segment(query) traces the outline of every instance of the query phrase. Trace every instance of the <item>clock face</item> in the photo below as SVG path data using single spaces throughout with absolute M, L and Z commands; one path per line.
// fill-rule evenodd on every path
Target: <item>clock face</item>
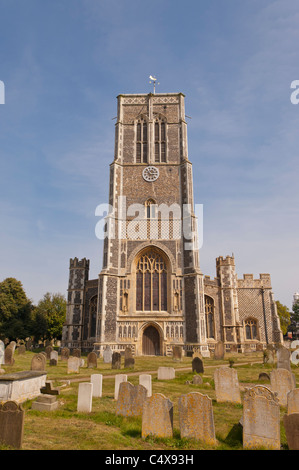
M 142 174 L 144 179 L 145 180 L 151 182 L 157 180 L 159 176 L 159 169 L 153 166 L 149 166 L 144 169 Z

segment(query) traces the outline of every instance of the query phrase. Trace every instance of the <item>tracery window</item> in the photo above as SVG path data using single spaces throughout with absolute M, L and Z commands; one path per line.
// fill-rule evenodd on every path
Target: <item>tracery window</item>
M 137 263 L 136 272 L 136 311 L 167 311 L 167 269 L 165 261 L 161 255 L 153 250 L 151 250 L 141 255 Z
M 206 326 L 206 332 L 207 338 L 215 338 L 214 319 L 215 311 L 213 298 L 209 297 L 210 296 L 205 295 L 205 306 Z
M 148 161 L 148 129 L 147 122 L 142 119 L 137 122 L 136 133 L 136 163 L 147 163 Z
M 258 335 L 257 322 L 255 319 L 250 318 L 245 320 L 245 335 L 247 340 L 254 340 L 258 339 Z
M 146 212 L 146 218 L 148 219 L 152 219 L 156 218 L 156 210 L 157 206 L 155 201 L 152 199 L 148 199 L 145 204 Z
M 156 163 L 163 162 L 161 163 L 166 162 L 166 124 L 164 120 L 157 119 L 155 122 L 154 126 L 155 144 L 155 161 Z
M 89 305 L 89 309 L 90 327 L 90 337 L 95 337 L 96 335 L 96 328 L 97 308 L 97 296 L 95 296 L 91 298 Z

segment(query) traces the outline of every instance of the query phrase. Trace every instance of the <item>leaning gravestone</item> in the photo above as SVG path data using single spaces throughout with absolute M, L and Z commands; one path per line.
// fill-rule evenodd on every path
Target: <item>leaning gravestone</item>
M 121 367 L 121 354 L 118 352 L 113 352 L 112 357 L 112 364 L 111 368 L 114 369 L 120 369 Z
M 13 401 L 8 401 L 0 403 L 0 441 L 1 443 L 16 449 L 21 449 L 23 440 L 24 420 L 24 411 L 21 404 L 19 404 Z
M 132 351 L 130 347 L 128 347 L 125 349 L 124 356 L 124 368 L 130 368 L 134 369 L 135 361 L 134 357 L 133 356 Z
M 277 368 L 284 369 L 291 371 L 291 363 L 290 359 L 291 357 L 290 350 L 285 347 L 281 345 L 280 345 L 277 350 Z
M 106 363 L 111 363 L 112 361 L 112 351 L 110 347 L 111 346 L 106 346 L 103 352 L 103 362 Z
M 202 359 L 198 357 L 194 357 L 192 361 L 192 372 L 201 373 L 205 372 L 204 371 L 203 363 Z
M 173 436 L 173 403 L 167 398 L 163 394 L 157 393 L 146 399 L 144 404 L 142 416 L 142 438 L 144 438 L 151 435 L 155 437 L 165 438 Z
M 296 388 L 296 384 L 295 375 L 291 372 L 285 369 L 273 369 L 270 374 L 271 385 L 271 389 L 273 392 L 277 392 L 277 397 L 281 406 L 287 406 L 287 396 L 290 391 Z
M 40 353 L 34 355 L 31 361 L 31 370 L 36 371 L 45 371 L 46 367 L 46 359 L 45 355 L 44 355 Z
M 97 368 L 97 356 L 95 352 L 90 352 L 87 357 L 87 367 L 90 368 Z
M 289 414 L 285 414 L 283 417 L 283 422 L 284 426 L 289 450 L 299 450 L 299 413 L 295 413 Z
M 214 357 L 215 360 L 220 360 L 224 358 L 225 354 L 225 346 L 223 342 L 222 341 L 218 341 L 215 346 Z
M 246 389 L 243 398 L 243 449 L 255 449 L 260 448 L 272 450 L 280 450 L 280 406 L 276 394 L 266 387 L 259 385 L 254 387 Z
M 178 404 L 179 412 L 179 421 L 181 438 L 194 439 L 202 441 L 207 445 L 215 445 L 216 443 L 214 420 L 213 414 L 212 401 L 209 397 L 198 392 L 193 392 L 180 396 Z
M 68 374 L 73 373 L 79 373 L 80 365 L 81 361 L 80 358 L 71 356 L 68 360 L 67 363 L 67 372 Z
M 141 416 L 143 411 L 143 406 L 145 401 L 147 397 L 147 391 L 145 387 L 141 385 L 137 385 L 135 386 L 129 382 L 121 382 L 119 388 L 118 399 L 117 403 L 116 412 L 117 415 L 128 416 Z
M 237 372 L 235 369 L 223 366 L 217 369 L 214 374 L 214 379 L 216 395 L 216 402 L 228 402 L 241 403 L 241 399 Z

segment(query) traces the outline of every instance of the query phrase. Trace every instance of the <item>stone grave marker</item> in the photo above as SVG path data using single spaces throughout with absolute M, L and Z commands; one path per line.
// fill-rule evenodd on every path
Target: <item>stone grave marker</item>
M 91 377 L 91 382 L 93 385 L 93 397 L 99 398 L 97 397 L 102 397 L 102 391 L 103 375 L 101 374 L 92 374 Z
M 216 443 L 214 420 L 212 404 L 212 400 L 207 395 L 203 395 L 198 392 L 192 392 L 181 396 L 180 397 L 178 403 L 180 432 L 181 438 L 191 438 L 202 441 L 208 445 L 215 445 Z
M 56 366 L 58 362 L 58 352 L 56 350 L 52 350 L 54 351 L 51 351 L 50 356 L 50 366 Z
M 139 375 L 139 384 L 144 386 L 147 390 L 147 397 L 153 396 L 152 395 L 152 376 L 149 374 L 143 374 Z
M 0 367 L 4 362 L 4 356 L 5 346 L 3 341 L 1 339 L 0 342 Z
M 299 412 L 294 412 L 296 413 L 286 414 L 283 417 L 283 422 L 284 426 L 289 450 L 299 450 Z
M 13 365 L 15 361 L 14 358 L 14 348 L 8 345 L 5 349 L 4 354 L 4 364 L 7 365 Z
M 81 349 L 77 348 L 74 348 L 72 352 L 72 356 L 76 357 L 81 358 Z
M 173 360 L 178 362 L 182 361 L 183 350 L 181 346 L 178 345 L 174 345 L 172 349 L 172 354 Z
M 119 389 L 120 383 L 128 381 L 127 380 L 127 375 L 123 374 L 117 374 L 115 377 L 115 384 L 114 399 L 117 400 L 118 398 Z
M 287 393 L 287 414 L 299 413 L 299 389 L 295 388 L 293 389 Z
M 24 344 L 22 344 L 18 347 L 17 351 L 19 355 L 24 355 L 26 352 L 26 348 Z
M 111 368 L 114 369 L 120 369 L 121 367 L 121 354 L 118 352 L 113 352 L 112 357 L 112 364 Z
M 70 352 L 69 348 L 65 347 L 61 349 L 61 361 L 65 361 L 67 362 L 70 356 Z
M 270 374 L 271 388 L 272 392 L 277 392 L 277 397 L 281 406 L 287 406 L 287 394 L 292 390 L 296 388 L 296 384 L 295 375 L 291 372 L 285 369 L 273 369 Z
M 97 356 L 95 352 L 90 352 L 87 357 L 87 367 L 90 368 L 97 368 Z
M 116 414 L 124 416 L 142 416 L 143 406 L 145 401 L 147 397 L 147 391 L 145 387 L 141 385 L 137 385 L 135 386 L 129 382 L 120 382 L 117 404 L 116 410 Z
M 217 402 L 228 402 L 241 403 L 241 399 L 237 372 L 235 369 L 223 366 L 215 370 L 214 377 L 215 388 L 216 394 L 216 398 Z
M 130 347 L 128 347 L 125 349 L 124 356 L 124 368 L 130 368 L 134 369 L 135 361 L 134 357 L 133 356 L 132 351 Z
M 103 362 L 106 363 L 111 363 L 112 361 L 112 351 L 110 347 L 110 346 L 107 345 L 104 350 L 103 353 Z
M 92 410 L 92 401 L 93 389 L 93 385 L 90 381 L 90 383 L 86 382 L 86 383 L 82 382 L 80 383 L 79 384 L 78 394 L 77 407 L 77 411 L 79 412 L 90 413 Z
M 175 369 L 171 367 L 159 367 L 158 369 L 157 376 L 158 380 L 167 380 L 174 379 L 175 377 Z
M 173 403 L 167 398 L 163 394 L 157 393 L 146 399 L 144 404 L 142 416 L 142 438 L 144 438 L 151 435 L 156 437 L 165 438 L 173 436 Z
M 224 359 L 225 353 L 225 346 L 223 342 L 224 341 L 218 341 L 215 346 L 214 354 L 214 358 L 215 360 L 219 360 Z
M 270 375 L 264 372 L 261 372 L 259 375 L 258 380 L 263 381 L 268 380 L 266 381 L 270 381 Z
M 5 445 L 10 446 L 18 450 L 22 448 L 24 425 L 24 417 L 25 413 L 21 405 L 13 401 L 7 401 L 5 402 L 0 402 L 0 442 L 4 443 Z
M 255 449 L 262 448 L 272 450 L 280 450 L 280 408 L 276 393 L 274 393 L 268 388 L 262 385 L 258 385 L 251 388 L 245 389 L 243 400 L 243 449 Z
M 35 401 L 32 402 L 32 409 L 40 411 L 53 411 L 57 409 L 59 405 L 59 403 L 54 395 L 42 394 L 41 395 L 37 397 Z
M 192 371 L 198 373 L 203 373 L 204 371 L 203 362 L 201 358 L 197 356 L 192 359 Z
M 270 364 L 274 364 L 275 360 L 275 351 L 273 346 L 272 345 L 268 345 L 266 349 L 264 350 L 263 357 L 263 362 L 266 363 Z
M 73 373 L 79 373 L 81 361 L 81 359 L 77 357 L 70 356 L 67 362 L 67 372 L 68 374 Z
M 40 353 L 36 353 L 32 358 L 31 363 L 31 370 L 34 371 L 45 371 L 46 367 L 46 356 Z
M 45 348 L 46 357 L 48 361 L 50 359 L 50 355 L 53 350 L 53 347 L 49 345 Z
M 203 383 L 203 380 L 201 376 L 199 375 L 194 375 L 192 381 L 193 384 L 200 385 Z
M 278 349 L 277 350 L 277 368 L 284 369 L 291 371 L 291 355 L 290 350 L 283 346 L 284 345 L 279 345 Z
M 60 392 L 59 388 L 52 388 L 52 381 L 46 381 L 45 386 L 40 389 L 40 391 L 42 394 L 53 395 L 59 395 L 60 393 Z

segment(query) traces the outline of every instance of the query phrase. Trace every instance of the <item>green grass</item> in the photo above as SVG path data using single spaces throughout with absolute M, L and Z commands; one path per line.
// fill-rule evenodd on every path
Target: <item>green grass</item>
M 216 403 L 213 375 L 216 367 L 229 364 L 229 357 L 234 359 L 234 367 L 237 371 L 242 395 L 246 384 L 259 384 L 267 385 L 267 382 L 259 382 L 258 377 L 260 372 L 271 372 L 272 366 L 262 364 L 262 353 L 254 353 L 249 356 L 227 356 L 224 361 L 215 361 L 210 358 L 203 359 L 204 365 L 203 382 L 200 386 L 185 383 L 192 380 L 191 358 L 184 357 L 181 362 L 174 362 L 170 357 L 135 357 L 135 369 L 112 370 L 110 364 L 105 364 L 99 358 L 97 369 L 80 368 L 80 374 L 68 374 L 66 362 L 59 362 L 57 366 L 50 366 L 47 360 L 47 380 L 53 380 L 54 386 L 62 385 L 67 381 L 71 382 L 63 387 L 58 398 L 60 405 L 56 411 L 42 412 L 30 409 L 32 401 L 23 402 L 25 413 L 24 435 L 22 449 L 27 450 L 134 450 L 150 449 L 171 450 L 199 450 L 208 448 L 202 442 L 190 439 L 182 439 L 179 431 L 178 400 L 181 395 L 193 391 L 197 391 L 210 397 L 212 401 L 217 444 L 211 449 L 224 450 L 242 450 L 242 428 L 239 423 L 243 410 L 242 404 Z M 116 416 L 116 402 L 114 398 L 114 374 L 119 373 L 128 374 L 128 381 L 137 385 L 139 373 L 153 371 L 152 378 L 153 393 L 162 393 L 173 402 L 173 418 L 174 430 L 172 439 L 160 439 L 151 437 L 141 439 L 141 418 Z M 92 413 L 77 413 L 77 400 L 79 381 L 89 381 L 90 374 L 103 373 L 103 397 L 93 399 Z M 22 356 L 15 353 L 15 364 L 11 366 L 2 366 L 7 373 L 30 369 L 31 359 L 35 353 L 27 352 Z M 159 366 L 167 366 L 176 368 L 176 378 L 168 381 L 158 380 L 156 372 Z M 281 443 L 283 449 L 288 449 L 283 424 L 281 424 Z M 298 382 L 299 369 L 294 366 L 293 371 Z M 0 450 L 8 450 L 7 446 L 0 445 Z M 285 410 L 281 407 L 281 423 Z

